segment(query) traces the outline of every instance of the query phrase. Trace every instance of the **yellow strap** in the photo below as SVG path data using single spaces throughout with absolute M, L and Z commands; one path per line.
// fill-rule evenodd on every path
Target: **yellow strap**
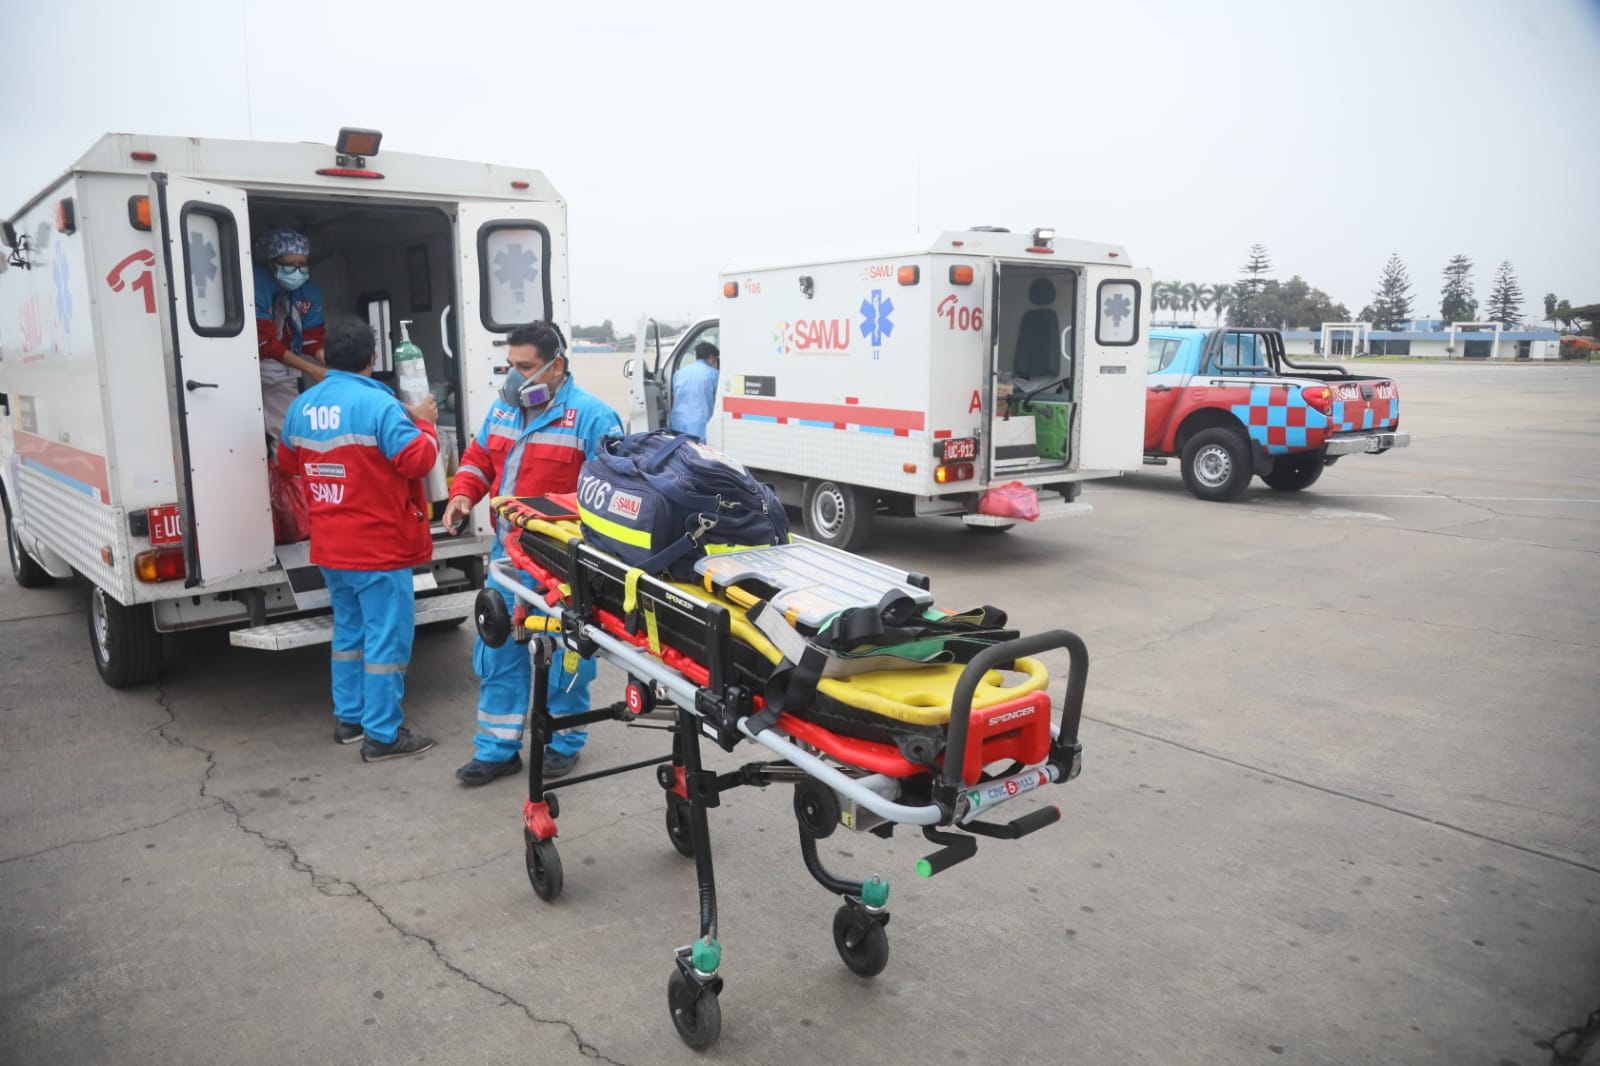
M 646 625 L 647 641 L 652 653 L 659 657 L 661 653 L 661 645 L 659 637 L 656 613 L 653 603 L 647 603 L 644 614 Z
M 637 607 L 638 601 L 638 583 L 644 572 L 638 568 L 630 568 L 627 572 L 625 578 L 625 594 L 623 608 L 625 614 L 631 615 Z

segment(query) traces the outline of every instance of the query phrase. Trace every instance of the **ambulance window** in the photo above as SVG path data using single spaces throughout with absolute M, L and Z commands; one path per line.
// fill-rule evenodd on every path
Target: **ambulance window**
M 519 325 L 549 318 L 550 284 L 547 270 L 550 242 L 548 231 L 542 225 L 522 220 L 504 220 L 487 223 L 479 230 L 478 255 L 481 284 L 480 313 L 484 327 L 493 332 L 507 332 Z
M 1100 283 L 1097 292 L 1097 310 L 1096 343 L 1103 346 L 1131 346 L 1139 340 L 1140 288 L 1133 280 L 1108 280 Z
M 183 238 L 183 260 L 190 325 L 199 336 L 226 337 L 238 335 L 244 325 L 243 305 L 241 297 L 237 229 L 233 215 L 226 210 L 192 202 L 184 207 L 181 216 Z

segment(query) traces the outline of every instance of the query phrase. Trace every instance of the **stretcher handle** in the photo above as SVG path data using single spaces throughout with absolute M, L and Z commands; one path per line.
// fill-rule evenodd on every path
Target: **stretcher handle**
M 1057 746 L 1076 746 L 1089 663 L 1087 649 L 1082 639 L 1070 630 L 1054 630 L 990 646 L 978 653 L 965 667 L 956 684 L 952 697 L 949 728 L 940 782 L 948 794 L 965 787 L 962 776 L 973 697 L 982 678 L 990 671 L 1021 658 L 1060 648 L 1066 649 L 1070 657 L 1070 668 Z

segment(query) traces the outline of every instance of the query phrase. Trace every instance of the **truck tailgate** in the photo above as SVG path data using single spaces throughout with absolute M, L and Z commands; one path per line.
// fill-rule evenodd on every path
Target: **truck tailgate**
M 1331 431 L 1335 433 L 1377 429 L 1393 429 L 1397 426 L 1399 405 L 1397 388 L 1391 380 L 1379 378 L 1361 378 L 1352 380 L 1333 379 L 1326 382 L 1332 392 Z

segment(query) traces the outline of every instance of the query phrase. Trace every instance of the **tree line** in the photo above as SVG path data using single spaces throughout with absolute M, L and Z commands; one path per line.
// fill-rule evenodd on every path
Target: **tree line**
M 1272 262 L 1265 246 L 1253 244 L 1238 279 L 1231 282 L 1203 283 L 1159 281 L 1152 286 L 1152 301 L 1157 311 L 1212 313 L 1216 322 L 1244 328 L 1318 328 L 1322 323 L 1352 321 L 1348 308 L 1297 274 L 1284 282 L 1272 277 Z M 1414 296 L 1407 270 L 1398 254 L 1391 254 L 1383 269 L 1371 302 L 1363 306 L 1356 319 L 1381 330 L 1402 330 L 1413 320 Z M 1469 257 L 1458 253 L 1443 267 L 1439 316 L 1447 322 L 1477 320 L 1479 309 L 1472 277 L 1474 265 Z M 1521 321 L 1523 293 L 1511 262 L 1503 261 L 1495 272 L 1482 320 L 1513 328 Z M 1571 329 L 1576 321 L 1569 302 L 1548 293 L 1545 298 L 1545 319 Z

